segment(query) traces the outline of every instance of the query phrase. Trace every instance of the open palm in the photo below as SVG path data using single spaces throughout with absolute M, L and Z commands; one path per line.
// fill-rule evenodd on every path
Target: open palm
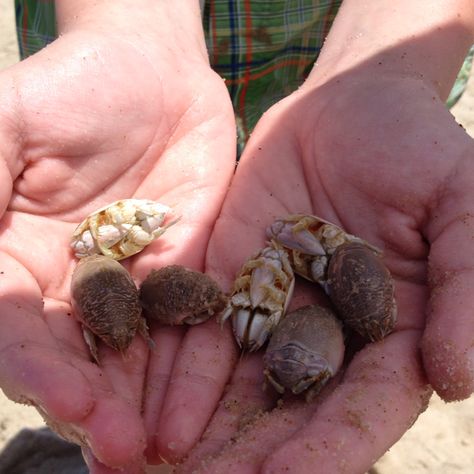
M 116 200 L 131 197 L 153 199 L 171 206 L 181 221 L 138 256 L 125 263 L 139 282 L 152 268 L 175 262 L 202 270 L 209 236 L 233 171 L 235 144 L 232 108 L 222 81 L 210 70 L 204 51 L 188 49 L 186 57 L 158 44 L 145 52 L 142 40 L 80 31 L 66 34 L 38 54 L 0 74 L 0 134 L 1 180 L 0 205 L 5 211 L 0 228 L 1 278 L 0 311 L 2 322 L 0 378 L 3 390 L 13 399 L 35 404 L 56 430 L 68 438 L 90 447 L 95 457 L 109 466 L 135 465 L 126 472 L 140 471 L 146 441 L 156 428 L 145 423 L 152 432 L 146 434 L 142 418 L 143 393 L 153 396 L 155 389 L 145 390 L 146 381 L 154 382 L 153 367 L 146 378 L 149 354 L 145 343 L 137 337 L 124 358 L 106 347 L 100 347 L 101 366 L 91 362 L 78 325 L 71 313 L 69 291 L 70 277 L 76 261 L 69 247 L 69 240 L 76 225 L 89 213 Z M 152 335 L 162 343 L 150 358 L 158 358 L 168 339 L 174 343 L 182 337 L 179 329 L 163 335 L 160 328 L 152 328 Z
M 395 331 L 383 341 L 359 349 L 343 371 L 313 403 L 290 399 L 265 415 L 258 412 L 273 407 L 274 395 L 262 392 L 261 354 L 242 357 L 233 374 L 232 381 L 201 442 L 180 469 L 184 473 L 201 466 L 203 472 L 269 473 L 286 472 L 323 472 L 363 472 L 406 431 L 426 405 L 431 393 L 430 383 L 446 401 L 465 398 L 473 391 L 472 354 L 472 314 L 474 195 L 472 188 L 474 144 L 424 82 L 409 78 L 371 77 L 355 70 L 315 89 L 307 85 L 271 109 L 261 120 L 243 156 L 212 238 L 207 264 L 228 285 L 246 258 L 264 245 L 265 229 L 275 218 L 291 213 L 315 214 L 337 224 L 384 250 L 384 259 L 395 280 L 398 319 Z M 294 299 L 294 307 L 314 298 L 314 289 L 298 281 L 300 290 Z

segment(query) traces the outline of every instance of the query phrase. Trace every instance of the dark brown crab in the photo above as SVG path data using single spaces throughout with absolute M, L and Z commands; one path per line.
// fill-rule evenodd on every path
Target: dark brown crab
M 343 322 L 366 338 L 372 341 L 380 340 L 390 333 L 395 325 L 397 310 L 394 294 L 394 284 L 390 273 L 379 256 L 361 242 L 350 242 L 341 245 L 336 249 L 329 262 L 327 285 L 327 292 L 339 315 Z
M 98 337 L 110 347 L 124 353 L 138 330 L 147 340 L 152 345 L 142 313 L 136 286 L 126 269 L 119 263 L 112 258 L 101 255 L 92 255 L 80 260 L 73 273 L 71 283 L 71 301 L 74 313 L 83 326 L 85 339 L 95 360 L 98 361 L 98 355 L 94 335 Z
M 191 270 L 179 265 L 170 265 L 157 270 L 152 270 L 140 287 L 140 300 L 147 318 L 170 325 L 187 324 L 194 325 L 205 321 L 213 315 L 221 312 L 227 304 L 227 299 L 215 281 L 207 275 L 197 271 Z

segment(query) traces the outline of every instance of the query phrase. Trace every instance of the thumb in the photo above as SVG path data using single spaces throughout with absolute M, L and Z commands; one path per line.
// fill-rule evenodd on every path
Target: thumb
M 460 400 L 468 397 L 474 392 L 474 347 L 473 343 L 474 325 L 473 311 L 474 303 L 474 254 L 473 249 L 474 227 L 474 193 L 472 189 L 474 170 L 472 159 L 474 155 L 473 145 L 465 160 L 459 164 L 449 186 L 445 188 L 444 196 L 433 213 L 433 223 L 428 229 L 428 238 L 431 244 L 429 263 L 429 279 L 431 288 L 430 307 L 427 323 L 422 342 L 422 351 L 424 364 L 430 383 L 440 396 L 446 401 Z
M 24 165 L 21 159 L 25 134 L 23 128 L 24 127 L 19 105 L 19 100 L 20 94 L 15 79 L 15 67 L 13 67 L 0 74 L 0 184 L 0 218 L 8 206 L 12 193 L 13 183 L 23 170 Z

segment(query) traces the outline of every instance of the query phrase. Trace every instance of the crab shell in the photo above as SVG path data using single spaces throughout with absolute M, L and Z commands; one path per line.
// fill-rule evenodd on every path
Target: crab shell
M 147 318 L 171 325 L 188 324 L 192 325 L 204 322 L 214 315 L 219 313 L 226 307 L 227 299 L 215 281 L 206 274 L 177 265 L 170 265 L 157 270 L 152 270 L 140 287 L 140 300 Z
M 390 273 L 380 257 L 365 245 L 357 242 L 349 242 L 337 248 L 329 263 L 327 288 L 329 296 L 343 322 L 371 341 L 381 340 L 393 330 L 397 316 L 397 308 L 394 296 L 394 283 Z
M 222 322 L 232 316 L 233 332 L 240 347 L 244 350 L 252 352 L 258 349 L 264 344 L 271 333 L 281 320 L 285 313 L 293 292 L 294 284 L 294 274 L 286 252 L 269 245 L 249 259 L 243 266 L 235 281 L 233 291 L 230 298 L 228 307 L 221 317 Z
M 296 273 L 311 281 L 321 284 L 324 288 L 326 283 L 328 262 L 331 256 L 339 246 L 347 242 L 358 242 L 363 243 L 377 252 L 381 252 L 363 240 L 346 232 L 338 226 L 323 219 L 312 215 L 298 214 L 291 214 L 284 217 L 278 218 L 267 228 L 267 237 L 274 241 L 276 245 L 287 250 L 292 267 Z
M 89 255 L 100 254 L 119 260 L 126 258 L 139 252 L 146 246 L 163 234 L 167 228 L 177 222 L 177 219 L 164 225 L 162 225 L 171 211 L 169 207 L 154 201 L 143 199 L 123 199 L 112 203 L 90 214 L 75 230 L 72 237 L 71 244 L 77 258 L 82 258 Z
M 81 259 L 73 272 L 71 283 L 71 302 L 74 314 L 86 329 L 99 338 L 110 347 L 123 353 L 129 346 L 137 331 L 147 336 L 146 324 L 143 318 L 137 289 L 131 277 L 125 268 L 112 258 L 100 255 L 95 255 Z M 86 340 L 95 359 L 98 359 L 96 350 L 93 340 L 86 336 Z
M 295 394 L 299 394 L 306 391 L 307 401 L 318 393 L 327 381 L 338 372 L 342 364 L 344 356 L 344 338 L 341 324 L 334 313 L 327 308 L 316 305 L 309 305 L 287 314 L 274 331 L 268 344 L 264 357 L 264 373 L 267 379 L 280 394 L 288 390 Z

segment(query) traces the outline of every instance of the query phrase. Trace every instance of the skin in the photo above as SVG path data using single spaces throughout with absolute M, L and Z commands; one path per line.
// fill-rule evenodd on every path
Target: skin
M 138 12 L 133 1 L 112 7 L 105 2 L 84 2 L 83 9 L 74 10 L 72 2 L 58 2 L 60 39 L 39 53 L 0 74 L 0 170 L 1 178 L 0 209 L 4 211 L 0 226 L 1 275 L 0 312 L 4 329 L 0 338 L 0 378 L 3 390 L 11 399 L 37 405 L 55 430 L 83 445 L 92 473 L 108 472 L 105 466 L 124 467 L 129 473 L 141 472 L 146 444 L 152 445 L 156 430 L 154 417 L 148 407 L 142 417 L 142 405 L 149 406 L 144 394 L 156 402 L 163 352 L 170 348 L 172 358 L 184 333 L 152 326 L 151 333 L 159 347 L 150 360 L 146 342 L 138 336 L 124 357 L 100 344 L 101 367 L 92 363 L 79 326 L 71 314 L 69 291 L 71 273 L 77 261 L 69 247 L 69 239 L 80 220 L 99 207 L 125 197 L 150 198 L 171 206 L 182 219 L 138 257 L 124 262 L 138 282 L 153 268 L 176 262 L 202 271 L 207 243 L 235 165 L 234 117 L 224 84 L 208 65 L 197 2 L 173 2 L 173 9 L 166 3 L 151 2 L 147 15 Z M 178 15 L 183 29 L 170 29 Z M 150 19 L 161 18 L 164 24 L 154 24 Z M 216 387 L 215 404 L 222 388 Z M 99 27 L 108 22 L 107 32 Z
M 303 473 L 316 463 L 327 473 L 345 469 L 350 459 L 351 472 L 364 472 L 410 425 L 429 400 L 430 384 L 447 400 L 466 398 L 473 391 L 471 293 L 473 264 L 471 260 L 473 144 L 442 105 L 468 46 L 474 41 L 471 0 L 398 2 L 346 0 L 314 72 L 302 87 L 263 116 L 246 149 L 228 192 L 235 156 L 235 126 L 225 87 L 208 66 L 197 1 L 154 2 L 115 1 L 57 1 L 60 38 L 48 48 L 0 75 L 0 134 L 1 180 L 0 207 L 6 209 L 0 227 L 1 270 L 6 276 L 0 294 L 0 313 L 7 330 L 0 336 L 2 389 L 13 399 L 34 403 L 63 435 L 82 444 L 91 473 L 110 473 L 110 466 L 140 473 L 144 461 L 179 460 L 203 437 L 180 471 L 189 472 L 210 456 L 202 472 L 277 472 L 288 467 Z M 90 363 L 78 324 L 69 315 L 69 280 L 75 261 L 66 247 L 75 225 L 94 209 L 125 196 L 154 198 L 172 206 L 183 219 L 127 265 L 138 282 L 152 269 L 172 262 L 210 272 L 226 290 L 243 262 L 264 243 L 264 227 L 276 217 L 294 211 L 316 214 L 385 249 L 386 262 L 395 277 L 399 316 L 396 331 L 383 342 L 365 347 L 312 405 L 295 400 L 249 423 L 248 402 L 252 413 L 274 407 L 274 394 L 261 391 L 261 359 L 258 354 L 239 358 L 227 324 L 223 330 L 212 321 L 189 329 L 151 327 L 157 350 L 148 357 L 144 341 L 137 338 L 126 357 L 101 347 L 102 367 Z M 314 300 L 314 290 L 303 283 L 292 302 L 298 307 Z
M 341 383 L 328 398 L 305 405 L 304 399 L 286 409 L 285 416 L 277 409 L 264 420 L 257 420 L 253 430 L 220 434 L 218 452 L 212 432 L 205 435 L 209 455 L 215 454 L 215 459 L 202 467 L 202 472 L 221 472 L 231 464 L 230 472 L 243 473 L 302 472 L 309 472 L 316 463 L 323 472 L 365 472 L 408 428 L 425 406 L 431 391 L 428 380 L 447 401 L 468 397 L 473 389 L 472 363 L 469 352 L 472 348 L 471 288 L 473 275 L 465 266 L 472 233 L 464 227 L 470 225 L 464 199 L 438 199 L 440 189 L 445 189 L 448 197 L 456 195 L 461 187 L 474 198 L 467 184 L 474 174 L 470 161 L 474 150 L 472 142 L 454 122 L 439 100 L 433 101 L 417 81 L 393 82 L 390 77 L 383 89 L 355 90 L 339 90 L 340 104 L 332 104 L 331 112 L 324 107 L 324 123 L 316 117 L 306 117 L 296 95 L 267 115 L 269 128 L 259 127 L 238 172 L 246 186 L 250 179 L 245 166 L 252 160 L 252 176 L 257 163 L 261 164 L 259 178 L 252 188 L 266 190 L 257 210 L 239 190 L 239 174 L 226 201 L 230 209 L 253 209 L 253 213 L 236 215 L 224 208 L 216 230 L 215 253 L 209 255 L 216 264 L 230 254 L 223 243 L 232 239 L 226 229 L 242 227 L 248 229 L 297 209 L 324 217 L 385 250 L 385 261 L 395 280 L 395 296 L 398 306 L 398 320 L 395 331 L 382 342 L 368 345 L 345 369 Z M 285 130 L 290 130 L 297 116 L 303 123 L 318 123 L 319 134 L 306 134 L 297 128 L 284 143 L 272 132 L 275 119 Z M 395 97 L 425 109 L 423 114 L 412 115 L 412 110 L 400 109 L 386 93 L 388 86 L 401 89 Z M 369 99 L 385 110 L 386 130 L 399 122 L 401 129 L 385 134 L 380 126 L 381 115 L 362 105 Z M 280 187 L 273 187 L 265 172 L 270 165 L 286 174 L 286 183 Z M 255 246 L 263 236 L 256 230 L 243 244 Z M 455 240 L 466 252 L 457 258 L 451 244 Z M 426 175 L 426 168 L 433 174 L 423 183 L 410 177 Z M 340 139 L 343 130 L 352 130 L 343 144 Z M 298 166 L 290 169 L 286 165 L 289 155 Z M 231 438 L 239 441 L 226 446 L 223 440 Z M 461 177 L 452 171 L 465 167 Z M 404 151 L 400 154 L 400 136 L 405 136 L 402 145 Z M 191 472 L 189 463 L 180 472 Z M 362 149 L 357 143 L 362 139 L 365 145 Z M 292 189 L 301 190 L 296 197 Z M 357 121 L 351 120 L 357 110 Z M 335 151 L 334 143 L 342 143 Z M 418 124 L 425 124 L 422 133 Z M 226 393 L 230 398 L 233 387 Z M 453 158 L 447 162 L 446 153 Z
M 472 189 L 474 144 L 443 105 L 464 54 L 474 40 L 472 11 L 467 2 L 404 2 L 363 2 L 346 1 L 328 38 L 318 64 L 302 88 L 272 108 L 262 118 L 244 152 L 214 232 L 208 254 L 208 268 L 229 282 L 247 256 L 263 244 L 265 226 L 281 215 L 298 212 L 320 215 L 385 250 L 385 261 L 394 278 L 399 313 L 395 331 L 383 341 L 363 347 L 328 389 L 312 403 L 292 399 L 239 430 L 237 418 L 246 416 L 245 403 L 233 412 L 233 424 L 226 423 L 229 411 L 218 409 L 197 448 L 180 467 L 177 472 L 248 473 L 313 472 L 315 464 L 320 472 L 364 473 L 411 425 L 426 405 L 433 387 L 446 401 L 465 399 L 474 390 L 474 361 L 472 303 L 473 268 L 472 251 L 474 193 Z M 240 377 L 254 372 L 256 360 L 244 357 L 237 364 Z M 229 399 L 243 390 L 231 381 L 225 396 Z M 302 287 L 296 307 L 312 298 Z M 268 407 L 268 395 L 260 391 L 261 408 Z M 350 340 L 348 350 L 361 349 L 360 341 Z

